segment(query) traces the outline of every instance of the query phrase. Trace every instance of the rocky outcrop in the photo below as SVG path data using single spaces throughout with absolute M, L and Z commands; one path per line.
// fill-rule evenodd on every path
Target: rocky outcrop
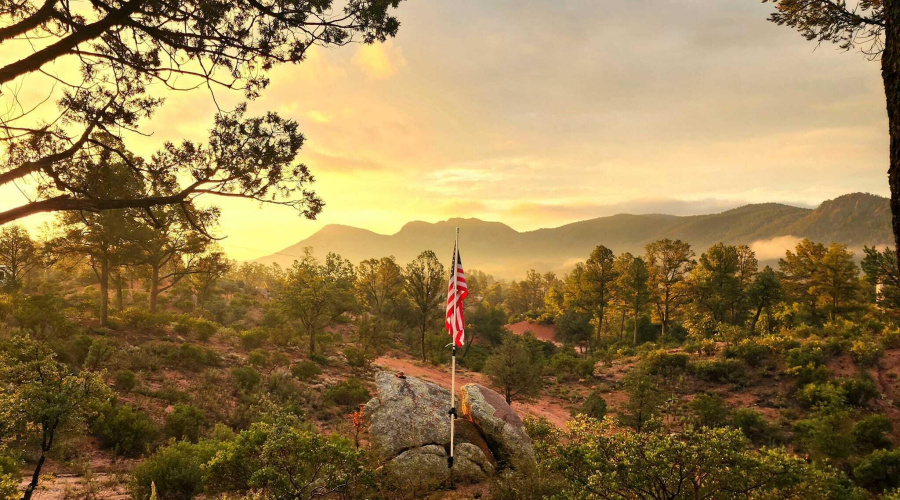
M 381 372 L 376 375 L 377 394 L 365 407 L 369 438 L 374 451 L 388 473 L 401 485 L 415 484 L 417 488 L 434 489 L 446 483 L 450 474 L 447 464 L 449 449 L 449 391 L 435 384 L 413 377 L 399 377 L 393 373 Z M 534 460 L 534 454 L 530 440 L 524 432 L 521 421 L 497 393 L 480 386 L 467 386 L 459 394 L 458 409 L 464 396 L 471 411 L 461 413 L 456 421 L 455 460 L 452 471 L 454 483 L 476 483 L 485 480 L 500 466 L 520 467 Z
M 518 469 L 528 468 L 536 464 L 532 443 L 524 428 L 522 421 L 499 393 L 478 384 L 467 384 L 459 390 L 459 407 L 460 415 L 470 421 L 479 429 L 487 444 L 501 467 L 508 466 Z

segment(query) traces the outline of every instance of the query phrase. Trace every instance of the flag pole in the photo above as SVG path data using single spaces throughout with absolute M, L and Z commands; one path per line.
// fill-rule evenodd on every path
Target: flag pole
M 451 407 L 449 412 L 450 418 L 450 453 L 448 459 L 448 468 L 452 469 L 454 462 L 455 419 L 457 415 L 455 404 L 455 361 L 457 345 L 455 335 L 451 335 L 451 343 L 452 347 L 451 356 Z M 459 227 L 457 227 L 453 259 L 453 273 L 452 277 L 455 296 L 457 293 L 457 281 L 456 277 L 458 270 L 458 255 Z M 454 306 L 454 316 L 456 313 L 456 306 Z

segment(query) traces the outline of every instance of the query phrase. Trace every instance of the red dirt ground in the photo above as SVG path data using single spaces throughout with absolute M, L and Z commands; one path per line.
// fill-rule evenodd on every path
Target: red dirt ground
M 513 334 L 520 335 L 524 335 L 525 332 L 530 331 L 540 340 L 545 341 L 552 342 L 560 347 L 562 344 L 556 341 L 556 333 L 555 328 L 551 325 L 543 325 L 524 321 L 512 324 L 506 326 Z

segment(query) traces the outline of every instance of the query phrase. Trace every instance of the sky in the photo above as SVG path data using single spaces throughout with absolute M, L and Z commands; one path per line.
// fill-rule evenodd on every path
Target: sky
M 249 108 L 254 115 L 271 109 L 298 121 L 308 141 L 297 159 L 310 167 L 317 180 L 314 187 L 327 205 L 317 221 L 307 221 L 288 208 L 230 199 L 214 201 L 223 208 L 220 243 L 232 257 L 242 260 L 266 255 L 298 242 L 327 224 L 344 224 L 392 234 L 411 220 L 439 221 L 456 216 L 502 221 L 521 231 L 623 212 L 689 214 L 717 212 L 743 204 L 774 201 L 807 206 L 854 191 L 887 195 L 888 136 L 879 64 L 858 53 L 808 42 L 792 30 L 765 21 L 772 6 L 755 0 L 632 0 L 625 2 L 518 0 L 406 0 L 397 12 L 402 24 L 397 37 L 384 44 L 315 49 L 301 65 L 277 67 L 271 74 L 271 85 Z M 167 102 L 143 128 L 153 134 L 129 143 L 136 152 L 148 155 L 165 141 L 204 140 L 217 108 L 207 90 L 167 95 Z M 218 91 L 215 98 L 225 108 L 239 103 L 241 95 Z M 16 191 L 0 191 L 0 208 L 17 203 Z M 34 227 L 47 217 L 33 217 L 25 222 Z

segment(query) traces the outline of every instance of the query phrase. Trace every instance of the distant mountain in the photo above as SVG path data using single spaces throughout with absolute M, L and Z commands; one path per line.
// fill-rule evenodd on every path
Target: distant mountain
M 775 203 L 752 204 L 715 214 L 690 216 L 622 214 L 576 222 L 559 227 L 520 232 L 502 223 L 456 218 L 436 223 L 410 222 L 394 235 L 384 235 L 349 226 L 329 225 L 308 238 L 277 253 L 260 259 L 264 263 L 277 262 L 286 267 L 309 246 L 318 256 L 334 251 L 355 263 L 368 258 L 392 255 L 403 265 L 427 248 L 434 250 L 442 260 L 450 260 L 455 229 L 459 226 L 462 255 L 467 268 L 476 268 L 503 278 L 520 278 L 527 269 L 563 271 L 585 258 L 596 245 L 603 244 L 617 253 L 628 251 L 641 255 L 645 244 L 661 238 L 681 239 L 692 244 L 698 254 L 717 242 L 750 245 L 757 249 L 762 262 L 771 262 L 802 238 L 828 243 L 834 241 L 846 244 L 857 251 L 864 245 L 884 245 L 891 242 L 889 199 L 869 194 L 856 193 L 823 202 L 816 210 Z

